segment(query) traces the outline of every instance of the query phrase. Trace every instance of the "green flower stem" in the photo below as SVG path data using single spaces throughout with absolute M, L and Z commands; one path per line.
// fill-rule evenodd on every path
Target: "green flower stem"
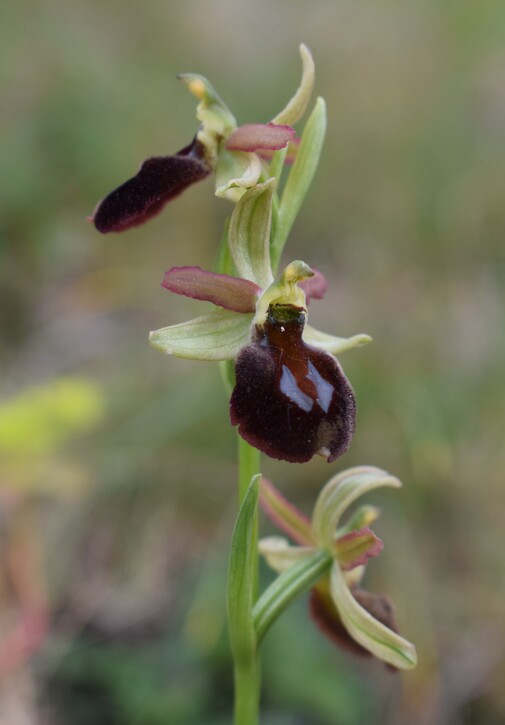
M 259 658 L 245 666 L 241 664 L 236 664 L 234 670 L 235 701 L 234 704 L 234 725 L 257 725 L 259 721 L 260 679 L 260 666 Z
M 238 451 L 239 477 L 238 483 L 239 487 L 239 503 L 241 504 L 244 498 L 253 477 L 259 473 L 260 463 L 260 451 L 247 443 L 240 435 L 238 438 Z
M 313 586 L 330 568 L 333 562 L 333 557 L 329 551 L 321 549 L 303 558 L 277 577 L 274 581 L 264 592 L 255 605 L 253 611 L 253 617 L 258 646 L 272 624 L 279 616 L 295 599 Z
M 261 681 L 259 652 L 255 649 L 253 656 L 245 660 L 236 658 L 234 669 L 235 698 L 234 709 L 234 725 L 256 725 L 259 721 L 259 708 Z M 238 480 L 240 505 L 243 502 L 253 477 L 259 473 L 260 459 L 260 452 L 251 446 L 239 436 L 239 453 L 238 457 L 239 467 L 239 473 Z M 258 535 L 256 518 L 254 536 L 250 546 L 249 557 L 254 551 L 254 563 L 251 574 L 253 578 L 253 597 L 256 598 L 258 589 L 258 564 L 257 541 Z M 241 557 L 245 563 L 247 559 L 247 552 L 243 551 Z

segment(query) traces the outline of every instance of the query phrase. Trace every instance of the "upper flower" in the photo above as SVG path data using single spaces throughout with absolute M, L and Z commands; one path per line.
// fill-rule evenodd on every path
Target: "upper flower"
M 401 487 L 401 481 L 381 470 L 373 467 L 356 467 L 334 476 L 322 489 L 316 502 L 311 521 L 282 496 L 270 482 L 262 481 L 260 500 L 265 511 L 279 528 L 296 542 L 297 546 L 291 546 L 285 538 L 269 537 L 259 541 L 259 550 L 271 567 L 280 574 L 287 571 L 297 563 L 309 559 L 319 552 L 326 552 L 329 562 L 329 569 L 317 582 L 312 590 L 310 603 L 312 616 L 321 630 L 340 645 L 357 653 L 372 654 L 395 668 L 409 669 L 415 666 L 417 661 L 415 647 L 397 633 L 392 605 L 386 597 L 372 594 L 360 588 L 360 583 L 368 560 L 382 552 L 383 544 L 368 527 L 380 513 L 374 507 L 364 506 L 357 510 L 345 524 L 340 523 L 342 516 L 351 504 L 366 492 L 384 486 Z M 295 579 L 291 577 L 290 586 L 295 587 Z
M 303 65 L 302 81 L 296 93 L 284 109 L 268 124 L 251 123 L 238 127 L 235 118 L 206 78 L 197 74 L 181 74 L 179 77 L 200 102 L 197 109 L 197 117 L 201 124 L 193 141 L 174 155 L 149 158 L 141 166 L 137 174 L 114 190 L 98 204 L 91 218 L 99 232 L 119 232 L 143 223 L 158 213 L 166 203 L 177 196 L 189 186 L 205 178 L 214 170 L 216 175 L 216 195 L 237 201 L 245 190 L 256 185 L 264 171 L 263 156 L 291 145 L 294 153 L 297 149 L 294 129 L 290 127 L 303 115 L 311 94 L 314 80 L 314 65 L 310 52 L 303 44 L 300 48 Z

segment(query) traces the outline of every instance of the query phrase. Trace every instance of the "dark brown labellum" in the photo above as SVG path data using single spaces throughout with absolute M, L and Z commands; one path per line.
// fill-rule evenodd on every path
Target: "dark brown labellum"
M 145 161 L 136 175 L 113 191 L 100 202 L 93 216 L 93 221 L 97 230 L 103 233 L 122 231 L 141 224 L 157 214 L 167 202 L 177 196 L 189 186 L 206 177 L 211 172 L 211 167 L 205 157 L 205 146 L 195 139 L 191 144 L 172 156 L 150 158 Z
M 291 306 L 271 306 L 264 327 L 257 327 L 251 344 L 241 350 L 235 363 L 236 383 L 230 402 L 231 423 L 239 426 L 239 434 L 251 444 L 273 458 L 301 463 L 309 460 L 317 453 L 326 457 L 329 462 L 333 461 L 347 450 L 354 432 L 355 422 L 355 400 L 352 388 L 335 358 L 329 354 L 306 344 L 301 338 L 305 322 L 305 311 Z

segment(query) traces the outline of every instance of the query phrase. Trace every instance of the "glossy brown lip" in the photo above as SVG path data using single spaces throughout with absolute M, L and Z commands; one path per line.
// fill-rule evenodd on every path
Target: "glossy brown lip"
M 92 218 L 96 228 L 100 233 L 120 232 L 143 223 L 159 213 L 166 203 L 180 194 L 189 186 L 205 178 L 212 170 L 211 165 L 206 161 L 204 145 L 195 139 L 192 143 L 172 156 L 150 158 L 143 163 L 138 173 L 113 191 L 99 203 Z
M 301 463 L 309 460 L 317 453 L 324 455 L 330 463 L 346 451 L 353 436 L 355 424 L 355 400 L 353 390 L 336 359 L 327 353 L 307 345 L 301 338 L 306 318 L 304 311 L 291 306 L 274 307 L 270 308 L 264 327 L 256 327 L 253 342 L 240 352 L 235 365 L 236 383 L 230 402 L 230 414 L 232 425 L 238 425 L 239 434 L 251 444 L 273 458 Z

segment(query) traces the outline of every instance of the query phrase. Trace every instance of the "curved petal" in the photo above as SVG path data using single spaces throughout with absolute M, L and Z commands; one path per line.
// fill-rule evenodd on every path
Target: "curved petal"
M 288 124 L 292 125 L 298 121 L 304 114 L 312 93 L 315 77 L 315 65 L 310 51 L 306 45 L 300 44 L 299 50 L 302 61 L 302 78 L 299 86 L 296 92 L 285 107 L 272 121 L 274 124 Z
M 239 314 L 225 310 L 219 310 L 193 320 L 160 329 L 150 333 L 149 339 L 152 346 L 168 354 L 187 359 L 220 361 L 221 360 L 233 360 L 250 339 L 250 327 L 253 318 L 253 314 Z
M 206 271 L 196 266 L 188 266 L 184 267 L 174 267 L 167 271 L 162 282 L 162 286 L 172 292 L 199 300 L 206 301 L 238 313 L 246 313 L 255 312 L 256 301 L 261 292 L 261 288 L 251 281 L 223 274 Z
M 366 492 L 385 486 L 400 488 L 402 483 L 396 478 L 376 467 L 364 466 L 349 469 L 334 476 L 324 487 L 320 493 L 316 502 L 312 519 L 314 533 L 319 543 L 323 546 L 329 548 L 333 545 L 335 531 L 342 515 L 351 504 Z
M 212 166 L 207 160 L 203 144 L 196 140 L 173 156 L 150 158 L 143 163 L 138 173 L 113 191 L 99 203 L 91 219 L 94 223 L 97 230 L 102 233 L 119 232 L 143 223 L 160 212 L 167 202 L 176 197 L 189 186 L 205 178 L 212 171 Z
M 285 147 L 295 136 L 295 131 L 291 126 L 274 124 L 275 123 L 259 124 L 250 123 L 239 127 L 232 132 L 227 141 L 226 148 L 231 151 L 241 151 L 252 152 L 260 150 L 278 150 Z
M 366 334 L 358 334 L 348 338 L 344 338 L 330 335 L 320 331 L 310 325 L 306 325 L 304 333 L 304 339 L 313 346 L 337 356 L 341 353 L 356 347 L 360 347 L 372 341 L 372 338 Z
M 354 640 L 378 658 L 399 669 L 411 669 L 417 665 L 417 657 L 414 645 L 383 624 L 372 616 L 353 596 L 346 583 L 343 575 L 338 564 L 334 564 L 330 577 L 330 589 L 333 602 L 339 613 L 343 624 Z
M 270 567 L 279 574 L 285 571 L 302 558 L 314 553 L 315 549 L 311 547 L 291 546 L 287 540 L 282 537 L 273 536 L 261 539 L 258 543 L 259 552 L 265 559 Z

